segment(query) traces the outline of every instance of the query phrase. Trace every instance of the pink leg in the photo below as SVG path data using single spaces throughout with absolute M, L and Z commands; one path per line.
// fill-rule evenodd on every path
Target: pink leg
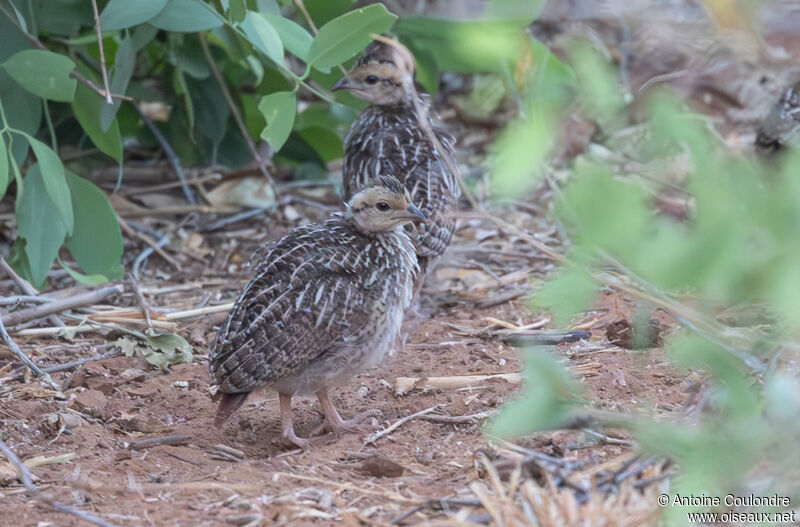
M 307 448 L 311 442 L 308 439 L 300 438 L 295 434 L 293 423 L 291 405 L 292 395 L 280 393 L 279 397 L 282 431 L 281 436 L 285 441 L 301 448 Z
M 348 420 L 343 420 L 334 406 L 327 392 L 327 389 L 324 388 L 316 392 L 321 405 L 327 426 L 333 433 L 352 432 L 358 431 L 358 423 L 368 417 L 377 416 L 381 414 L 380 410 L 374 409 L 363 412 Z

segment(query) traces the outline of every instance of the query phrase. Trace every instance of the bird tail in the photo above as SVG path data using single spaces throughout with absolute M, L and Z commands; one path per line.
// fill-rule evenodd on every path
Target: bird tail
M 243 393 L 222 393 L 219 405 L 216 414 L 214 423 L 216 427 L 221 427 L 239 407 L 241 407 L 246 400 L 250 392 L 245 392 Z

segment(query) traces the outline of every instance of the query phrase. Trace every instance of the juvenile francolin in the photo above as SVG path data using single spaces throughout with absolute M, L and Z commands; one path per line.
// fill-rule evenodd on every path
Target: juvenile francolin
M 354 429 L 359 417 L 348 421 L 342 419 L 329 398 L 328 389 L 348 382 L 358 373 L 378 362 L 390 348 L 400 328 L 405 310 L 412 300 L 414 283 L 418 270 L 414 247 L 402 226 L 413 221 L 426 221 L 399 180 L 391 176 L 378 176 L 351 197 L 346 213 L 335 213 L 326 222 L 301 226 L 264 251 L 255 267 L 255 275 L 244 288 L 218 335 L 209 357 L 210 372 L 222 396 L 216 418 L 218 427 L 243 403 L 251 391 L 264 386 L 279 392 L 282 438 L 303 448 L 310 441 L 295 435 L 291 407 L 292 396 L 315 394 L 319 399 L 327 427 L 334 432 Z
M 454 138 L 443 129 L 435 126 L 430 118 L 428 105 L 420 99 L 414 86 L 414 61 L 407 49 L 397 42 L 383 38 L 369 44 L 348 74 L 334 85 L 333 90 L 348 90 L 354 95 L 371 103 L 354 121 L 346 138 L 343 174 L 344 199 L 349 199 L 353 192 L 384 173 L 398 174 L 412 199 L 429 221 L 422 225 L 407 228 L 414 242 L 421 271 L 419 281 L 421 282 L 450 243 L 455 224 L 452 214 L 461 192 L 454 171 L 456 167 L 453 156 Z

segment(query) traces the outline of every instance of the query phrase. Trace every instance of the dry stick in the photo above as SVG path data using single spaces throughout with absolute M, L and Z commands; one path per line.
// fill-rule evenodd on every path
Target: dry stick
M 432 412 L 441 406 L 440 404 L 436 404 L 436 405 L 416 413 L 407 416 L 400 419 L 385 429 L 369 435 L 368 437 L 364 439 L 364 444 L 375 443 L 378 439 L 391 433 L 404 424 L 414 419 Z
M 33 498 L 52 507 L 53 509 L 71 514 L 87 522 L 104 527 L 117 527 L 116 525 L 106 521 L 99 517 L 87 512 L 81 511 L 60 503 L 41 493 L 32 480 L 30 472 L 26 466 L 16 455 L 0 437 L 0 450 L 10 462 L 17 470 L 20 480 L 27 489 Z
M 263 175 L 274 192 L 278 192 L 274 181 L 266 167 L 266 163 L 258 151 L 247 129 L 238 107 L 235 103 L 224 79 L 218 69 L 211 55 L 205 35 L 199 34 L 198 36 L 204 56 L 215 79 L 219 85 L 233 117 L 262 175 Z
M 450 416 L 446 415 L 439 415 L 437 414 L 420 416 L 418 419 L 432 422 L 448 424 L 462 424 L 466 423 L 471 424 L 481 420 L 486 419 L 493 415 L 496 411 L 487 412 L 479 412 L 467 415 Z
M 152 328 L 153 326 L 150 314 L 150 308 L 141 290 L 137 279 L 133 275 L 132 273 L 128 273 L 128 278 L 139 302 L 142 311 L 145 317 L 148 327 Z
M 114 294 L 124 292 L 124 287 L 119 285 L 104 288 L 75 295 L 67 298 L 55 300 L 35 307 L 13 312 L 6 317 L 5 323 L 10 326 L 43 317 L 69 309 L 81 306 L 94 304 Z
M 164 152 L 171 167 L 181 183 L 181 187 L 187 202 L 193 205 L 196 204 L 195 198 L 188 184 L 178 157 L 168 141 L 151 119 L 142 111 L 138 103 L 131 100 L 133 107 L 159 144 Z
M 38 49 L 49 51 L 47 47 L 37 38 L 29 33 L 19 25 L 14 16 L 6 10 L 2 3 L 0 3 L 0 11 L 15 27 L 23 36 L 27 40 Z M 77 70 L 73 70 L 71 74 L 74 78 L 91 89 L 104 98 L 108 98 L 107 92 L 100 88 L 92 81 L 81 74 Z M 112 93 L 109 97 L 124 100 L 131 101 L 135 100 L 131 97 Z
M 125 444 L 126 448 L 136 450 L 161 445 L 167 445 L 186 444 L 191 438 L 191 436 L 185 435 L 172 435 L 168 436 L 158 437 L 134 441 Z
M 2 318 L 0 316 L 0 333 L 3 339 L 11 351 L 27 366 L 39 377 L 41 378 L 56 391 L 60 391 L 60 388 L 53 382 L 48 373 L 42 370 L 28 357 L 24 354 L 6 331 Z
M 224 304 L 216 305 L 168 313 L 163 314 L 166 320 L 179 320 L 196 316 L 229 311 L 233 308 L 234 302 Z
M 91 0 L 94 16 L 95 28 L 98 42 L 102 76 L 104 85 L 107 104 L 113 104 L 110 91 L 108 76 L 105 60 L 101 29 L 99 19 L 99 14 L 96 0 Z
M 47 367 L 41 370 L 47 373 L 55 373 L 68 370 L 80 366 L 89 362 L 101 360 L 119 355 L 119 351 L 115 350 L 110 352 L 65 363 Z M 23 372 L 16 372 L 4 377 L 0 378 L 0 384 L 7 381 L 16 380 L 20 380 L 23 376 Z
M 38 291 L 28 282 L 20 277 L 6 261 L 0 256 L 0 266 L 5 270 L 8 275 L 26 295 L 33 296 L 38 296 Z M 48 318 L 53 325 L 61 327 L 65 327 L 64 323 L 58 316 L 54 315 Z
M 160 256 L 171 266 L 176 270 L 180 271 L 181 268 L 177 261 L 168 254 L 148 235 L 133 228 L 116 212 L 118 222 L 120 226 L 125 232 L 128 235 L 132 237 L 136 237 L 145 242 L 154 252 Z
M 15 306 L 21 303 L 38 303 L 36 304 L 46 303 L 52 301 L 52 299 L 42 297 L 27 295 L 14 295 L 16 296 L 4 297 L 0 297 L 0 305 L 5 306 Z

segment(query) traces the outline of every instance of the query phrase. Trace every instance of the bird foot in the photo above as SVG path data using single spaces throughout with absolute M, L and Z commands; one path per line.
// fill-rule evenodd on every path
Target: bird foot
M 368 418 L 381 416 L 382 412 L 377 409 L 371 409 L 360 413 L 348 420 L 339 420 L 339 422 L 330 422 L 326 420 L 325 426 L 331 433 L 338 434 L 346 432 L 354 433 L 363 431 L 359 425 L 360 422 Z
M 318 436 L 307 438 L 298 437 L 293 430 L 281 432 L 280 443 L 284 446 L 291 448 L 296 447 L 304 450 L 310 448 L 311 444 L 323 438 L 325 436 Z
M 375 408 L 358 414 L 352 418 L 347 420 L 337 419 L 326 419 L 310 433 L 318 437 L 325 437 L 315 435 L 325 431 L 336 435 L 344 433 L 359 433 L 363 431 L 360 425 L 361 421 L 373 417 L 380 417 L 383 413 Z

